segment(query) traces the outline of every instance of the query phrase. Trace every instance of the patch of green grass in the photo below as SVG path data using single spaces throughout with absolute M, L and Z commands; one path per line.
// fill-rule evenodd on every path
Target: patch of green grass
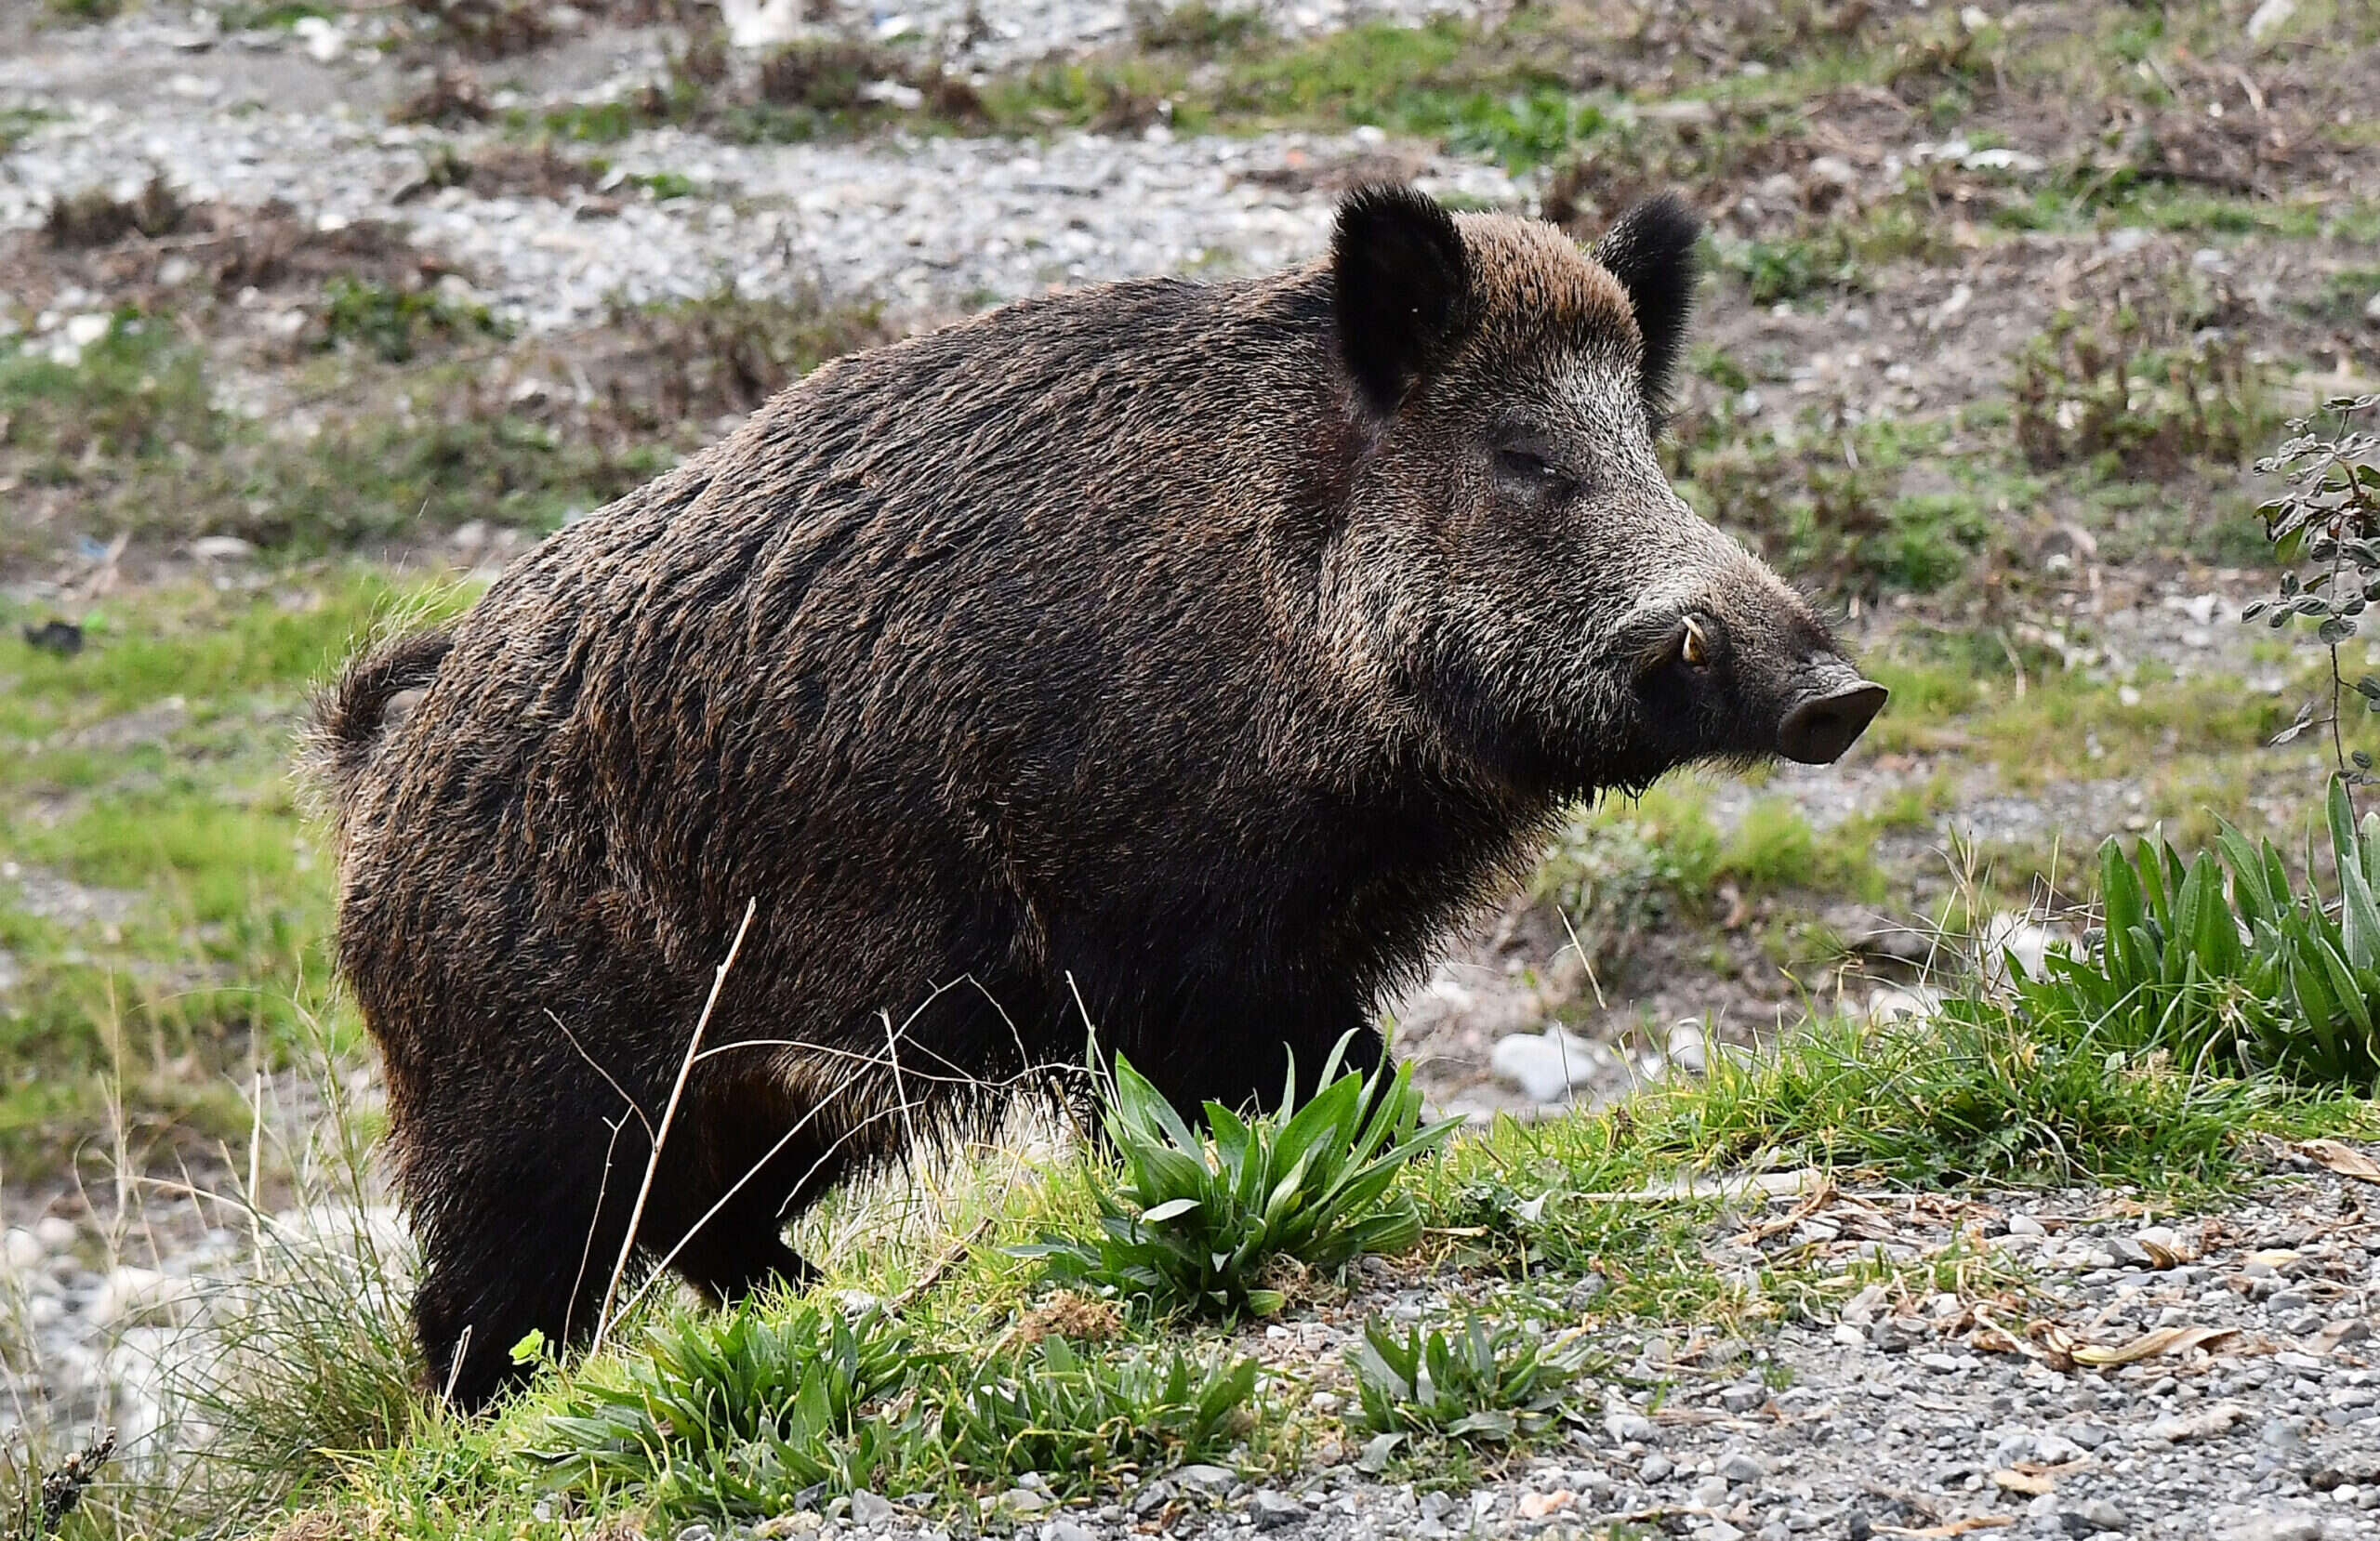
M 1130 1471 L 1218 1456 L 1248 1431 L 1256 1393 L 1257 1362 L 1239 1355 L 1078 1349 L 1055 1334 L 1030 1347 L 973 1353 L 920 1344 L 874 1312 L 849 1320 L 830 1308 L 809 1302 L 773 1311 L 747 1304 L 719 1317 L 668 1317 L 614 1372 L 584 1375 L 538 1415 L 531 1461 L 545 1469 L 538 1484 L 594 1498 L 628 1501 L 672 1519 L 752 1519 L 787 1511 L 813 1485 L 838 1495 L 868 1489 L 954 1498 L 1007 1487 L 1032 1471 L 1061 1497 L 1091 1493 Z
M 1815 294 L 1854 290 L 1863 284 L 1862 268 L 1848 248 L 1847 236 L 1840 227 L 1829 225 L 1815 235 L 1776 239 L 1713 240 L 1719 269 L 1739 279 L 1751 302 L 1760 306 L 1799 299 Z
M 71 363 L 0 342 L 0 454 L 22 468 L 21 475 L 50 484 L 71 483 L 86 459 L 123 461 L 204 454 L 219 449 L 225 441 L 226 421 L 214 406 L 200 356 L 176 337 L 169 324 L 126 309 L 112 317 L 109 331 Z
M 2152 1055 L 2114 1055 L 2096 1038 L 2096 1024 L 2069 1018 L 2036 1021 L 2004 1001 L 1965 998 L 1923 1024 L 1873 1027 L 1848 1020 L 1815 1021 L 1768 1060 L 1719 1056 L 1703 1081 L 1689 1089 L 1658 1093 L 1634 1110 L 1651 1151 L 1719 1168 L 1761 1161 L 1876 1169 L 1894 1180 L 1925 1186 L 1963 1180 L 2042 1182 L 2113 1179 L 2166 1188 L 2217 1181 L 2231 1174 L 2235 1136 L 2281 1100 L 2270 1087 L 2221 1076 Z
M 325 0 L 254 0 L 250 3 L 236 3 L 223 7 L 218 15 L 218 26 L 225 32 L 293 29 L 298 21 L 311 19 L 337 20 L 342 12 Z
M 17 647 L 0 671 L 0 738 L 31 751 L 0 755 L 0 856 L 35 877 L 0 883 L 0 943 L 16 958 L 20 981 L 0 1002 L 0 1157 L 13 1173 L 64 1159 L 78 1139 L 105 1126 L 109 1078 L 120 1079 L 126 1113 L 138 1130 L 223 1135 L 245 1121 L 227 1073 L 282 1063 L 304 1040 L 324 981 L 332 884 L 288 780 L 287 757 L 307 691 L 387 613 L 450 613 L 469 597 L 462 591 L 401 587 L 377 573 L 336 573 L 297 577 L 262 594 L 165 589 L 83 612 L 86 646 L 71 659 Z M 58 891 L 97 896 L 87 911 L 37 912 Z M 30 612 L 0 603 L 7 636 Z M 353 1027 L 340 1017 L 330 1031 L 351 1046 Z
M 1811 575 L 1841 594 L 1871 596 L 1889 589 L 1925 593 L 1950 586 L 1994 549 L 2005 522 L 1994 517 L 1991 468 L 1969 456 L 1944 454 L 1952 430 L 1943 422 L 1870 420 L 1849 428 L 1831 428 L 1811 415 L 1789 428 L 1751 428 L 1726 412 L 1686 426 L 1670 448 L 1681 494 L 1713 521 L 1738 533 L 1786 573 Z M 1923 473 L 1924 487 L 1903 486 Z
M 16 104 L 0 106 L 0 156 L 12 151 L 36 129 L 59 118 L 60 114 L 51 110 L 35 105 Z
M 508 330 L 484 305 L 451 299 L 433 290 L 402 289 L 382 283 L 338 277 L 327 284 L 319 314 L 323 347 L 362 347 L 387 363 L 405 363 L 428 347 L 471 337 L 501 337 Z
M 319 431 L 299 439 L 217 405 L 205 350 L 181 339 L 166 320 L 126 313 L 73 365 L 22 351 L 0 351 L 0 474 L 73 492 L 77 521 L 86 532 L 169 538 L 231 533 L 276 549 L 311 554 L 484 520 L 541 532 L 633 490 L 712 437 L 720 415 L 748 410 L 825 358 L 885 336 L 875 308 L 828 306 L 809 296 L 748 300 L 725 290 L 702 299 L 615 311 L 595 382 L 602 394 L 575 409 L 511 401 L 484 360 L 462 358 L 382 374 L 386 360 L 407 357 L 441 339 L 490 334 L 495 325 L 481 309 L 365 284 L 333 284 L 325 315 L 325 336 L 355 343 Z

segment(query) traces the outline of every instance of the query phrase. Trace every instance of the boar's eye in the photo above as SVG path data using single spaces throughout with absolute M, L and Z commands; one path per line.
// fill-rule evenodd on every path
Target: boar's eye
M 1576 491 L 1579 484 L 1575 478 L 1541 454 L 1526 449 L 1503 448 L 1495 453 L 1495 465 L 1499 478 L 1509 484 L 1536 494 L 1566 497 Z

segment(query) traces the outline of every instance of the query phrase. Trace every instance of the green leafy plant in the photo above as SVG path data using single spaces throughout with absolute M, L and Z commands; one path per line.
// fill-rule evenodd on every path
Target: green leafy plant
M 2346 747 L 2341 717 L 2348 687 L 2338 649 L 2358 632 L 2365 608 L 2380 595 L 2380 437 L 2369 424 L 2380 402 L 2380 393 L 2328 399 L 2317 413 L 2293 419 L 2286 425 L 2287 438 L 2273 455 L 2256 462 L 2259 474 L 2282 477 L 2285 491 L 2257 508 L 2279 560 L 2312 570 L 2283 572 L 2277 599 L 2254 601 L 2243 610 L 2242 621 L 2263 619 L 2277 631 L 2297 619 L 2316 620 L 2316 640 L 2330 655 L 2330 694 L 2328 717 L 2317 718 L 2317 705 L 2309 702 L 2272 742 L 2283 744 L 2313 727 L 2328 727 L 2340 776 L 2356 784 L 2370 781 L 2373 762 L 2369 752 Z M 2380 712 L 2380 679 L 2364 673 L 2351 687 L 2373 712 Z
M 1474 1313 L 1452 1334 L 1414 1324 L 1401 1337 L 1378 1315 L 1367 1319 L 1361 1341 L 1346 1353 L 1358 1392 L 1357 1426 L 1374 1435 L 1432 1435 L 1500 1442 L 1536 1436 L 1555 1422 L 1576 1382 L 1599 1362 L 1592 1344 L 1580 1336 L 1551 1342 L 1513 1324 L 1494 1325 Z
M 721 1319 L 677 1319 L 660 1327 L 615 1377 L 585 1376 L 540 1429 L 548 1486 L 585 1493 L 628 1490 L 664 1514 L 742 1517 L 781 1513 L 811 1491 L 994 1489 L 1034 1470 L 1066 1491 L 1088 1491 L 1127 1469 L 1215 1457 L 1244 1432 L 1259 1369 L 1248 1356 L 1136 1352 L 1093 1361 L 1056 1336 L 1023 1350 L 1003 1345 L 977 1358 L 919 1348 L 905 1331 L 873 1311 L 853 1319 L 808 1303 L 783 1316 L 746 1306 Z
M 2011 422 L 2018 449 L 2030 466 L 2042 469 L 2074 461 L 2096 461 L 2122 473 L 2163 472 L 2192 459 L 2237 466 L 2269 428 L 2264 377 L 2237 332 L 2207 329 L 2162 348 L 2148 346 L 2150 324 L 2129 308 L 2088 323 L 2071 311 L 2060 311 L 2019 355 L 2011 388 Z
M 873 1471 L 894 1457 L 894 1435 L 885 1420 L 862 1416 L 862 1409 L 903 1388 L 922 1360 L 904 1331 L 874 1311 L 853 1319 L 813 1304 L 776 1316 L 747 1304 L 719 1318 L 670 1320 L 654 1329 L 644 1352 L 627 1359 L 619 1378 L 584 1377 L 564 1407 L 544 1420 L 542 1460 L 556 1488 L 595 1489 L 617 1483 L 642 1488 L 661 1506 L 740 1514 L 766 1512 L 803 1488 L 824 1482 L 844 1491 L 866 1485 Z
M 1034 1470 L 1068 1492 L 1091 1491 L 1129 1465 L 1144 1469 L 1203 1460 L 1222 1454 L 1243 1429 L 1256 1389 L 1258 1363 L 1249 1356 L 1133 1353 L 1104 1363 L 1087 1359 L 1063 1337 L 1050 1337 L 1024 1357 L 1002 1356 L 978 1364 L 918 1402 L 927 1409 L 913 1438 L 912 1479 L 928 1480 L 939 1474 L 977 1488 L 1005 1482 Z
M 452 300 L 433 291 L 400 289 L 342 276 L 333 278 L 325 289 L 320 322 L 321 345 L 328 349 L 347 342 L 364 347 L 387 362 L 399 363 L 412 360 L 426 345 L 469 336 L 503 336 L 507 329 L 483 305 Z
M 2039 979 L 2015 977 L 2016 994 L 2028 1014 L 2078 1016 L 2105 1048 L 2121 1052 L 2166 1051 L 2195 1066 L 2281 1076 L 2300 1084 L 2371 1087 L 2380 1079 L 2380 813 L 2357 822 L 2344 779 L 2333 778 L 2324 811 L 2339 897 L 2326 901 L 2310 876 L 2305 893 L 2296 891 L 2284 860 L 2269 841 L 2254 844 L 2227 822 L 2216 840 L 2220 857 L 2202 850 L 2187 862 L 2170 844 L 2142 840 L 2130 850 L 2112 838 L 2099 851 L 2103 923 L 2082 954 L 2052 952 Z M 2305 870 L 2317 870 L 2309 849 Z
M 1165 1099 L 1119 1055 L 1103 1121 L 1122 1166 L 1120 1185 L 1098 1191 L 1099 1235 L 1093 1240 L 1052 1237 L 1021 1253 L 1042 1258 L 1051 1278 L 1107 1297 L 1143 1301 L 1158 1313 L 1187 1311 L 1230 1317 L 1276 1311 L 1285 1297 L 1264 1282 L 1277 1258 L 1328 1271 L 1366 1253 L 1399 1251 L 1419 1240 L 1421 1220 L 1410 1198 L 1391 1191 L 1400 1166 L 1442 1144 L 1458 1126 L 1450 1121 L 1419 1128 L 1421 1099 L 1407 1065 L 1389 1073 L 1339 1074 L 1343 1039 L 1322 1067 L 1323 1091 L 1298 1107 L 1294 1064 L 1277 1113 L 1243 1118 L 1215 1101 L 1205 1104 L 1206 1135 L 1195 1134 Z

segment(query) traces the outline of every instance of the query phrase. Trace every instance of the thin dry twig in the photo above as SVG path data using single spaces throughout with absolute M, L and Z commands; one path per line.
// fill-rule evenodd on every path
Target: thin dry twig
M 696 1024 L 653 1143 L 648 1161 L 604 1297 L 590 1350 L 599 1352 L 615 1320 L 612 1309 L 635 1244 L 636 1235 L 680 1102 L 708 1023 L 756 913 L 758 900 L 750 900 L 726 956 L 715 972 L 713 983 Z

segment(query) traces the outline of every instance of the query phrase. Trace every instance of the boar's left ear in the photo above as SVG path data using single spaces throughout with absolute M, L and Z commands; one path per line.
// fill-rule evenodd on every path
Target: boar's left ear
M 1472 278 L 1469 256 L 1451 217 L 1432 199 L 1408 186 L 1365 187 L 1349 195 L 1340 205 L 1333 245 L 1334 313 L 1339 351 L 1365 404 L 1383 416 L 1395 412 L 1413 385 L 1444 363 L 1466 328 Z
M 1593 256 L 1618 280 L 1628 294 L 1644 345 L 1640 391 L 1657 429 L 1665 416 L 1672 376 L 1683 349 L 1698 272 L 1695 253 L 1701 222 L 1675 193 L 1664 193 L 1637 204 L 1621 216 L 1596 244 Z

